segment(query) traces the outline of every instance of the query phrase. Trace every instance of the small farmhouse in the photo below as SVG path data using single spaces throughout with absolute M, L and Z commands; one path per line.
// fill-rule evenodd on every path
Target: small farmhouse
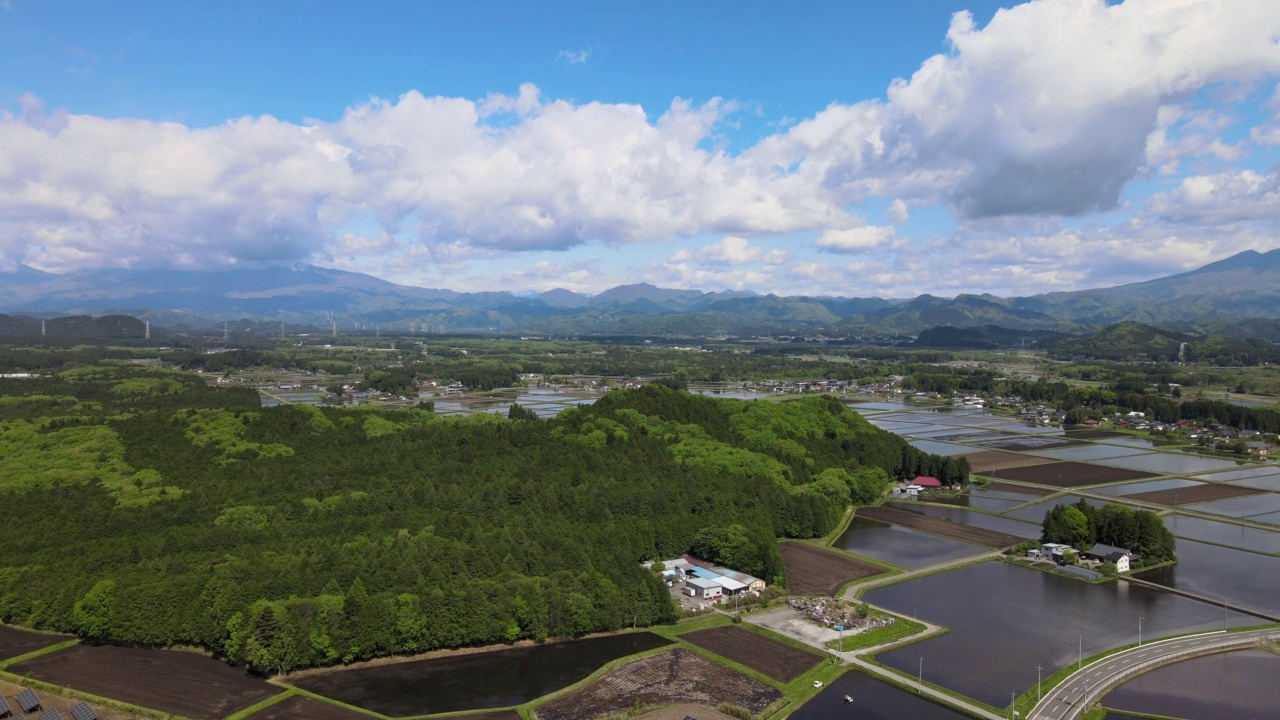
M 1091 549 L 1083 554 L 1087 559 L 1111 563 L 1115 566 L 1118 572 L 1122 573 L 1130 571 L 1132 563 L 1138 558 L 1130 550 L 1103 543 L 1098 543 Z

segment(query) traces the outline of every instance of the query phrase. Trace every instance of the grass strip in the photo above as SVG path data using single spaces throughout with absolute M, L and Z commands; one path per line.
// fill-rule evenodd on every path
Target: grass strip
M 225 720 L 241 720 L 297 694 L 296 689 L 287 689 L 282 692 L 265 699 L 245 709 L 228 716 Z
M 26 653 L 0 662 L 0 671 L 4 670 L 13 665 L 48 654 L 71 647 L 80 643 L 78 639 L 72 639 L 64 642 L 53 645 Z
M 912 620 L 872 610 L 872 614 L 879 617 L 892 617 L 895 621 L 891 624 L 869 630 L 827 643 L 827 646 L 841 652 L 851 652 L 892 642 L 923 632 L 927 626 Z

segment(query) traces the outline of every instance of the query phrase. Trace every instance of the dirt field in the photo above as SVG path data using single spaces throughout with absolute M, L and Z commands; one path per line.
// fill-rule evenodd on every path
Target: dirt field
M 135 705 L 204 720 L 217 720 L 278 693 L 280 689 L 215 659 L 188 652 L 107 646 L 97 647 L 79 645 L 8 667 L 9 672 Z
M 1094 465 L 1078 462 L 1056 462 L 1049 464 L 1003 470 L 999 474 L 1002 478 L 1060 487 L 1073 487 L 1104 483 L 1144 479 L 1154 477 L 1154 474 L 1140 471 Z
M 1169 505 L 1180 505 L 1210 501 L 1255 494 L 1262 492 L 1254 488 L 1235 486 L 1223 484 L 1204 484 L 1195 486 L 1143 492 L 1123 496 L 1130 499 Z
M 1001 450 L 987 450 L 965 456 L 968 461 L 973 472 L 981 474 L 987 474 L 992 471 L 1008 468 L 1045 464 L 1052 461 L 1047 459 Z
M 249 720 L 369 720 L 370 716 L 304 696 L 294 696 L 249 716 Z
M 788 589 L 794 595 L 832 595 L 844 584 L 885 572 L 882 568 L 855 559 L 837 552 L 798 542 L 779 543 L 779 550 L 788 580 Z
M 1000 548 L 1018 544 L 1026 539 L 1016 536 L 962 524 L 946 519 L 898 508 L 882 507 L 858 508 L 857 516 L 894 524 L 928 533 L 961 541 L 993 548 Z
M 1035 497 L 1044 497 L 1053 494 L 1058 491 L 1052 489 L 1027 486 L 996 482 L 991 482 L 984 486 L 987 490 L 1022 494 Z
M 691 632 L 681 635 L 681 639 L 743 665 L 779 682 L 788 683 L 803 674 L 822 660 L 819 656 L 757 633 L 734 626 L 725 626 Z
M 734 720 L 731 717 L 705 706 L 689 704 L 682 704 L 665 708 L 638 716 L 637 720 L 682 720 L 686 717 L 691 717 L 697 720 Z
M 74 639 L 70 636 L 38 633 L 20 629 L 5 625 L 0 625 L 0 659 L 8 659 L 68 640 Z
M 37 695 L 45 710 L 53 709 L 58 710 L 64 718 L 71 718 L 70 707 L 80 701 L 37 690 Z M 0 681 L 0 695 L 6 699 L 13 710 L 20 710 L 15 697 L 25 686 Z M 100 718 L 115 720 L 133 720 L 140 716 L 116 711 L 110 711 L 102 706 L 91 705 Z
M 678 649 L 637 660 L 618 668 L 586 687 L 543 705 L 535 712 L 539 720 L 590 720 L 624 712 L 639 702 L 650 704 L 690 703 L 715 707 L 723 703 L 732 703 L 758 713 L 782 695 L 779 691 L 687 650 Z

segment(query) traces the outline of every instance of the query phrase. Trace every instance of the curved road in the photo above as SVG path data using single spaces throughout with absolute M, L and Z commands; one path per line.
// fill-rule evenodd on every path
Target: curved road
M 1099 660 L 1078 670 L 1051 691 L 1028 715 L 1028 720 L 1072 720 L 1078 717 L 1109 690 L 1136 675 L 1187 657 L 1249 646 L 1271 639 L 1280 639 L 1280 627 L 1232 633 L 1222 631 L 1151 642 Z

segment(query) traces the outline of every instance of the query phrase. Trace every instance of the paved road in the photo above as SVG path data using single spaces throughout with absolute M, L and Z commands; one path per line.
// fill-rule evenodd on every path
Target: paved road
M 1047 695 L 1028 715 L 1028 720 L 1074 720 L 1111 689 L 1132 677 L 1162 665 L 1192 656 L 1252 645 L 1270 639 L 1280 638 L 1280 627 L 1231 634 L 1223 631 L 1153 642 L 1102 659 L 1077 671 Z

